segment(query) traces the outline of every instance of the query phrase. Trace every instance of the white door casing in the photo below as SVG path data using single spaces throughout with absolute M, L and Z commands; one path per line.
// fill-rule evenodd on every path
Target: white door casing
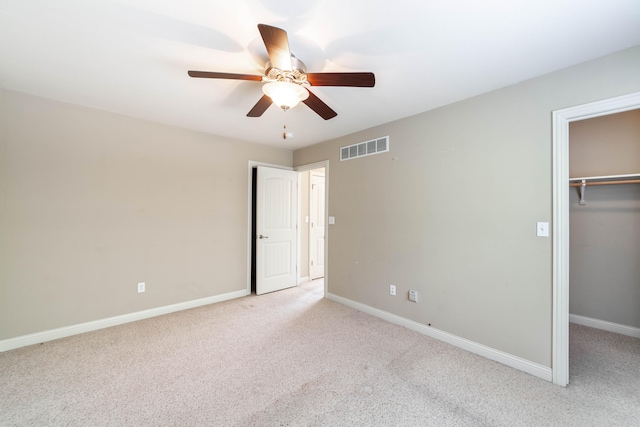
M 256 287 L 256 294 L 258 295 L 291 287 L 296 285 L 297 235 L 297 172 L 288 170 L 257 166 L 256 223 Z
M 311 280 L 324 277 L 324 266 L 325 222 L 325 178 L 323 174 L 312 171 L 310 175 L 310 226 L 309 231 L 310 235 L 309 240 L 309 252 L 310 262 L 309 271 Z

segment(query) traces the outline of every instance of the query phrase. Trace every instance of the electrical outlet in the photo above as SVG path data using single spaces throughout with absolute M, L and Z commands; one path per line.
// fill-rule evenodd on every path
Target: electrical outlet
M 390 286 L 389 284 L 389 289 L 390 295 L 391 295 L 395 296 L 396 294 L 396 286 L 392 284 Z
M 138 293 L 142 293 L 145 292 L 145 282 L 141 282 L 137 284 Z
M 414 290 L 410 290 L 408 296 L 409 296 L 409 300 L 417 303 L 418 299 L 418 292 Z

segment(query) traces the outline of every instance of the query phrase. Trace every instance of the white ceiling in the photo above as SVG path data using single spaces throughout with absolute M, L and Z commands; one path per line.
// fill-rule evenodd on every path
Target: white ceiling
M 0 86 L 8 89 L 243 140 L 294 149 L 409 116 L 640 44 L 640 0 L 311 0 L 301 1 L 279 0 L 0 0 Z M 376 88 L 317 87 L 310 89 L 339 114 L 326 122 L 303 104 L 285 113 L 272 105 L 260 119 L 245 116 L 262 95 L 260 82 L 189 78 L 186 70 L 263 74 L 267 56 L 256 25 L 261 22 L 287 30 L 291 51 L 307 65 L 308 71 L 370 71 L 376 73 Z M 284 141 L 281 136 L 284 122 L 295 137 Z

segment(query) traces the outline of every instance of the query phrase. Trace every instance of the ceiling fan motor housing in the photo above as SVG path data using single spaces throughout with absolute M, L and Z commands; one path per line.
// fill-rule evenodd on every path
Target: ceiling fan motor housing
M 289 81 L 293 83 L 300 84 L 309 85 L 306 73 L 306 67 L 304 63 L 291 54 L 291 71 L 285 71 L 273 66 L 270 61 L 266 63 L 266 68 L 264 81 Z

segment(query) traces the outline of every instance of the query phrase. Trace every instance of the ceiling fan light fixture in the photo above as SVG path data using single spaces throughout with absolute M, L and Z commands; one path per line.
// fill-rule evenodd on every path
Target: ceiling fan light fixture
M 309 97 L 309 93 L 306 89 L 299 85 L 291 82 L 284 81 L 268 82 L 261 87 L 264 94 L 270 97 L 275 104 L 285 111 L 296 106 L 300 101 L 304 101 Z

